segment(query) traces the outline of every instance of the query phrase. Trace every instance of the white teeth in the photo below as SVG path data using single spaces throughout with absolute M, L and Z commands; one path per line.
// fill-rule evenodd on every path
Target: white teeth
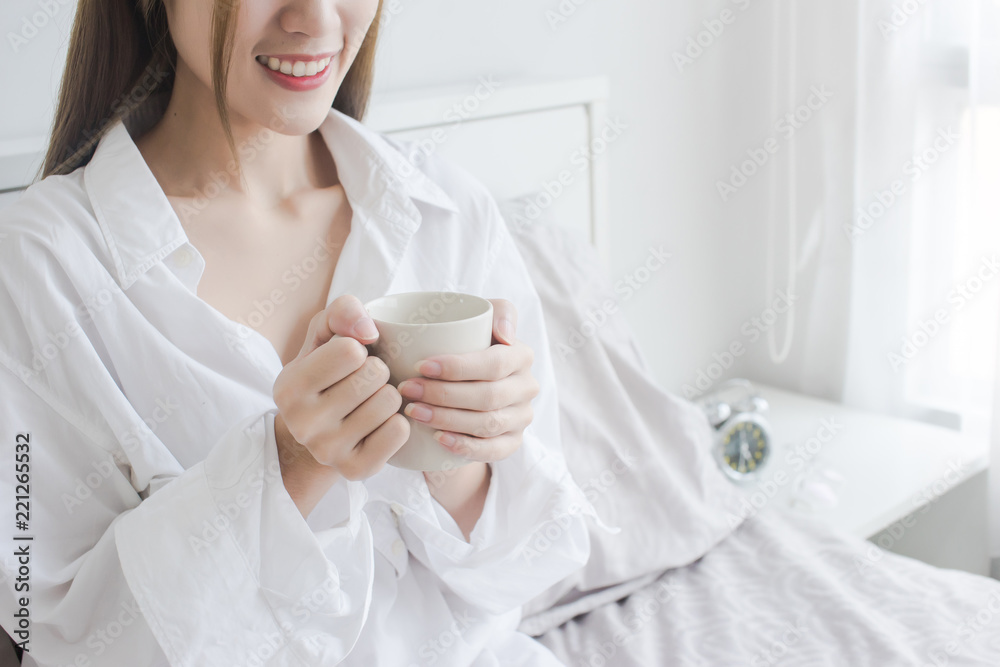
M 281 60 L 275 57 L 262 55 L 257 57 L 257 61 L 274 71 L 280 71 L 285 74 L 297 77 L 308 76 L 313 76 L 326 69 L 331 61 L 332 57 L 327 57 L 317 61 L 311 61 L 307 62 L 299 61 L 291 61 Z

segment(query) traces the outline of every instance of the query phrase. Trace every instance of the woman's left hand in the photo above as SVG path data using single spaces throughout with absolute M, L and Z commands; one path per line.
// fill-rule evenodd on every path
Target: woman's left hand
M 493 334 L 491 346 L 483 351 L 462 354 L 436 355 L 421 361 L 417 367 L 422 376 L 401 382 L 398 387 L 399 393 L 411 402 L 404 410 L 405 414 L 436 429 L 435 437 L 442 445 L 460 455 L 475 461 L 489 462 L 501 460 L 513 454 L 522 444 L 523 431 L 532 421 L 533 413 L 530 401 L 539 393 L 539 385 L 530 372 L 534 354 L 528 345 L 514 337 L 517 320 L 516 308 L 509 301 L 502 299 L 490 299 L 493 305 Z

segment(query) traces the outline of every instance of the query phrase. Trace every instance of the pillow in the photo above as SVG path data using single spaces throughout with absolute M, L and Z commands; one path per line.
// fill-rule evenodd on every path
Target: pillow
M 497 202 L 502 215 L 527 266 L 543 308 L 559 398 L 562 446 L 570 472 L 605 521 L 623 530 L 613 535 L 590 524 L 591 556 L 586 566 L 530 601 L 523 609 L 522 630 L 537 635 L 548 629 L 531 617 L 555 605 L 571 603 L 598 589 L 614 587 L 647 574 L 692 563 L 728 535 L 742 520 L 741 495 L 718 468 L 711 454 L 713 432 L 701 410 L 692 403 L 660 388 L 634 339 L 594 247 L 544 214 L 530 221 L 524 211 L 534 194 Z

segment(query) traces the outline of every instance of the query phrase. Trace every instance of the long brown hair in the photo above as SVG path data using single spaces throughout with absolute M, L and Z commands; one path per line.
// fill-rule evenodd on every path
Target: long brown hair
M 173 88 L 177 51 L 170 34 L 163 0 L 80 0 L 72 31 L 50 140 L 41 171 L 42 178 L 52 174 L 67 174 L 89 162 L 100 139 L 118 119 L 125 119 L 153 93 L 169 93 Z M 226 87 L 240 0 L 214 0 L 211 35 L 212 83 L 217 107 L 226 137 L 238 169 L 240 164 L 231 128 L 226 93 Z M 359 121 L 363 119 L 370 96 L 375 54 L 382 4 L 380 0 L 377 12 L 339 89 L 332 107 Z M 351 46 L 352 36 L 346 36 L 345 53 Z

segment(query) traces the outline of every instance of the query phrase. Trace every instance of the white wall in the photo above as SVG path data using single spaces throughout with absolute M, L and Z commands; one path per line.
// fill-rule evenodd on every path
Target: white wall
M 784 206 L 791 149 L 788 143 L 728 202 L 721 201 L 715 182 L 728 177 L 731 166 L 775 133 L 775 121 L 803 100 L 774 99 L 768 81 L 774 79 L 784 91 L 789 82 L 787 45 L 776 23 L 774 4 L 753 0 L 670 3 L 641 1 L 561 3 L 576 10 L 552 29 L 545 12 L 559 12 L 559 1 L 510 0 L 500 7 L 443 0 L 400 0 L 385 32 L 376 79 L 379 91 L 468 81 L 471 88 L 479 75 L 492 74 L 501 79 L 607 74 L 611 80 L 610 115 L 622 117 L 630 127 L 610 148 L 613 280 L 630 273 L 643 262 L 649 245 L 663 245 L 674 257 L 623 308 L 663 385 L 675 392 L 692 383 L 738 342 L 744 351 L 725 374 L 743 374 L 782 386 L 836 399 L 842 389 L 850 276 L 850 249 L 839 225 L 850 220 L 850 210 L 824 210 L 812 201 L 849 201 L 849 197 L 822 197 L 829 181 L 850 183 L 848 158 L 833 164 L 798 163 L 799 197 L 795 211 L 800 241 L 811 234 L 815 251 L 798 276 L 799 310 L 792 353 L 782 365 L 772 363 L 765 335 L 753 341 L 744 327 L 769 306 L 774 295 L 766 292 L 767 219 L 772 185 L 776 186 L 776 289 L 784 288 L 788 213 Z M 815 143 L 844 141 L 848 157 L 854 129 L 853 62 L 823 60 L 794 76 L 802 99 L 812 84 L 826 84 L 837 92 L 822 112 L 827 119 L 807 124 L 796 133 L 797 153 L 805 155 Z M 849 54 L 857 28 L 842 4 L 813 8 L 798 37 L 797 53 L 833 48 Z M 708 46 L 680 68 L 675 59 L 698 35 Z M 784 320 L 775 324 L 778 349 L 784 344 Z M 847 139 L 831 136 L 831 128 Z
M 376 79 L 379 90 L 468 81 L 471 87 L 479 75 L 492 74 L 501 79 L 607 74 L 611 81 L 610 117 L 620 116 L 629 126 L 609 150 L 611 216 L 613 228 L 611 267 L 614 280 L 632 272 L 646 259 L 648 246 L 662 246 L 674 256 L 623 307 L 652 365 L 667 388 L 677 390 L 711 360 L 714 352 L 726 348 L 746 316 L 762 307 L 761 267 L 746 256 L 760 253 L 759 219 L 729 220 L 715 192 L 714 180 L 755 120 L 767 121 L 765 113 L 754 109 L 753 91 L 725 91 L 720 82 L 734 75 L 733 65 L 750 70 L 766 40 L 758 45 L 753 6 L 741 13 L 733 3 L 583 2 L 570 17 L 551 28 L 546 11 L 559 12 L 559 1 L 511 0 L 501 6 L 444 0 L 402 0 L 384 35 Z M 680 73 L 671 55 L 702 28 L 701 21 L 718 14 L 722 7 L 732 7 L 741 15 L 690 68 Z M 751 49 L 734 63 L 726 59 L 738 49 Z
M 50 130 L 62 70 L 65 64 L 66 50 L 76 4 L 75 0 L 48 0 L 42 3 L 37 0 L 5 0 L 0 7 L 0 88 L 3 101 L 0 105 L 0 156 L 11 150 L 15 142 L 34 141 L 43 142 Z

